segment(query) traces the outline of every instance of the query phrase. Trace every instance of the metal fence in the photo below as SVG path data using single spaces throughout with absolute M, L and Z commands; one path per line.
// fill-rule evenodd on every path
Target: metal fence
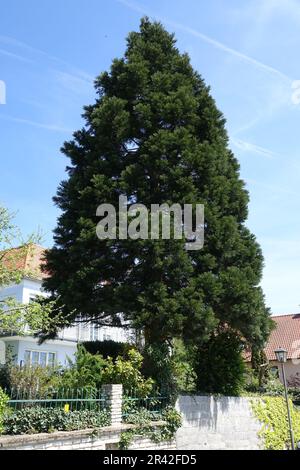
M 135 390 L 125 390 L 123 396 L 122 416 L 125 419 L 137 412 L 144 411 L 151 415 L 152 419 L 160 419 L 162 413 L 167 406 L 170 402 L 170 398 L 168 396 L 164 396 L 158 393 L 159 392 L 155 393 L 151 396 L 143 397 Z
M 64 409 L 67 411 L 88 410 L 98 411 L 108 409 L 107 398 L 105 394 L 100 390 L 90 387 L 73 389 L 65 388 L 55 389 L 51 388 L 43 391 L 37 390 L 15 388 L 4 392 L 9 396 L 8 405 L 15 410 L 18 410 L 30 407 L 57 408 Z

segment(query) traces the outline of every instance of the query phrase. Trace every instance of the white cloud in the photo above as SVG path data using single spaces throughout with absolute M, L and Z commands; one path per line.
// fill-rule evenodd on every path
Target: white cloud
M 11 52 L 1 48 L 0 50 L 0 54 L 4 55 L 13 59 L 27 63 L 33 63 L 33 61 L 32 60 L 14 53 Z
M 0 114 L 0 119 L 2 119 L 8 121 L 27 125 L 47 130 L 52 131 L 66 133 L 71 133 L 74 131 L 73 130 L 54 124 L 49 124 L 33 121 L 26 119 L 9 116 Z
M 0 53 L 8 55 L 16 59 L 31 63 L 36 62 L 28 56 L 39 56 L 39 64 L 41 64 L 41 57 L 44 57 L 47 61 L 45 66 L 49 68 L 49 62 L 63 67 L 68 71 L 55 70 L 58 80 L 65 84 L 69 83 L 74 92 L 74 84 L 77 80 L 77 84 L 80 82 L 93 83 L 94 77 L 82 70 L 65 61 L 38 48 L 30 46 L 28 44 L 11 37 L 0 35 L 0 43 L 2 43 L 23 51 L 23 53 L 28 55 L 22 56 L 15 53 L 9 52 L 3 49 L 0 49 Z M 65 80 L 61 80 L 63 76 Z
M 222 51 L 232 55 L 245 62 L 259 69 L 272 74 L 286 81 L 290 82 L 293 80 L 285 74 L 279 70 L 253 58 L 237 50 L 227 46 L 223 43 L 212 38 L 194 29 L 180 23 L 174 22 L 166 18 L 161 17 L 160 15 L 156 15 L 146 10 L 145 8 L 127 0 L 117 0 L 118 2 L 131 9 L 140 13 L 145 14 L 158 19 L 164 23 L 169 25 L 177 29 L 185 32 L 205 42 Z
M 77 93 L 84 94 L 89 93 L 93 87 L 93 81 L 70 73 L 58 71 L 54 71 L 56 81 L 58 82 L 65 87 L 70 90 Z
M 230 140 L 230 141 L 234 146 L 243 151 L 246 152 L 254 153 L 265 157 L 271 159 L 277 156 L 278 155 L 274 152 L 266 148 L 260 146 L 241 139 L 233 138 L 233 136 Z

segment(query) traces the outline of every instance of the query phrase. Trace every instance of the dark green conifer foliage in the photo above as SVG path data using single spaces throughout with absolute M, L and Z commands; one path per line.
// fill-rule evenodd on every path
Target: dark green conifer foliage
M 271 325 L 260 284 L 263 264 L 261 249 L 245 224 L 247 217 L 248 194 L 239 174 L 239 164 L 229 148 L 224 119 L 201 76 L 192 68 L 188 55 L 179 52 L 173 35 L 168 33 L 159 23 L 152 23 L 145 17 L 141 22 L 140 31 L 129 33 L 124 57 L 113 61 L 110 72 L 102 73 L 96 81 L 97 101 L 84 109 L 85 127 L 75 133 L 72 141 L 65 143 L 62 151 L 70 160 L 67 180 L 61 183 L 54 201 L 62 211 L 55 233 L 55 246 L 47 253 L 47 268 L 52 275 L 45 283 L 45 288 L 59 298 L 67 316 L 75 317 L 80 312 L 102 324 L 117 324 L 119 311 L 136 327 L 144 329 L 148 343 L 159 343 L 181 336 L 186 343 L 203 344 L 217 328 L 227 327 L 252 344 L 263 345 Z M 99 240 L 96 236 L 96 209 L 99 204 L 108 203 L 118 206 L 118 198 L 122 193 L 132 201 L 149 205 L 157 203 L 203 203 L 205 207 L 205 247 L 198 251 L 186 251 L 182 240 Z

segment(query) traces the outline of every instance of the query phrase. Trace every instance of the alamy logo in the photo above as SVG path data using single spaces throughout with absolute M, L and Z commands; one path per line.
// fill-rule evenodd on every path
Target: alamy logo
M 4 81 L 0 80 L 0 106 L 2 103 L 2 105 L 6 104 L 6 85 Z
M 204 205 L 200 204 L 184 204 L 182 209 L 181 204 L 174 204 L 170 206 L 167 204 L 151 204 L 151 211 L 144 204 L 136 204 L 128 205 L 128 200 L 126 196 L 120 196 L 118 210 L 111 204 L 102 204 L 97 208 L 96 215 L 102 217 L 101 221 L 97 224 L 96 231 L 97 236 L 100 240 L 115 239 L 125 240 L 129 238 L 133 240 L 144 239 L 158 240 L 163 239 L 185 240 L 185 249 L 191 251 L 203 249 L 204 241 Z

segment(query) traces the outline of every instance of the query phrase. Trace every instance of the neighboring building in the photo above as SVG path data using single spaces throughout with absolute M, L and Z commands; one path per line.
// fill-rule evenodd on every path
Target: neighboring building
M 280 348 L 287 350 L 287 361 L 285 365 L 286 378 L 289 386 L 295 386 L 300 387 L 300 314 L 285 314 L 287 315 L 273 316 L 272 319 L 277 327 L 272 331 L 267 344 L 264 350 L 267 362 L 274 373 L 278 374 L 279 379 L 283 382 L 281 367 L 281 364 L 276 360 L 276 356 L 274 351 Z M 244 357 L 247 364 L 250 365 L 251 361 L 251 353 L 249 350 L 245 352 Z
M 286 378 L 289 385 L 293 386 L 295 381 L 300 385 L 300 314 L 290 314 L 288 315 L 281 315 L 272 317 L 276 324 L 276 328 L 272 331 L 265 350 L 266 356 L 270 365 L 275 371 L 278 370 L 280 380 L 282 381 L 282 377 L 280 364 L 276 360 L 274 351 L 279 348 L 287 349 L 287 361 L 285 364 Z
M 46 341 L 40 346 L 37 339 L 31 336 L 26 336 L 26 330 L 22 336 L 11 334 L 0 337 L 0 363 L 5 361 L 4 357 L 10 350 L 17 364 L 37 364 L 46 365 L 59 364 L 63 365 L 67 364 L 68 358 L 73 359 L 79 342 L 100 340 L 98 341 L 111 340 L 121 342 L 130 341 L 131 331 L 124 328 L 110 327 L 99 327 L 94 324 L 79 323 L 71 328 L 66 328 L 59 333 L 57 339 Z M 4 288 L 0 289 L 0 299 L 12 297 L 25 304 L 33 300 L 35 296 L 43 294 L 42 285 L 43 279 L 46 275 L 41 271 L 42 257 L 44 252 L 44 248 L 34 244 L 17 262 L 18 268 L 23 270 L 27 273 L 19 284 L 11 285 Z

